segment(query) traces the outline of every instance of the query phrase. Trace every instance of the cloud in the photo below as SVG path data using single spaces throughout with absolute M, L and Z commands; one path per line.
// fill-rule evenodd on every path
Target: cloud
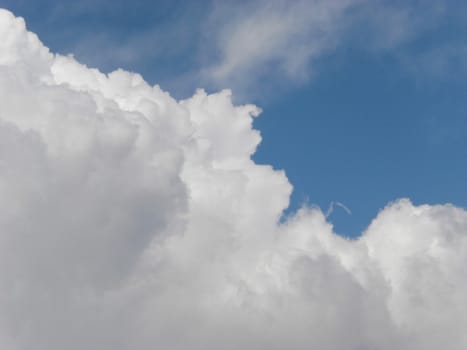
M 279 221 L 293 190 L 284 173 L 250 160 L 261 138 L 251 123 L 261 110 L 252 105 L 234 106 L 229 90 L 207 95 L 202 89 L 189 99 L 177 101 L 157 86 L 150 86 L 139 75 L 119 70 L 106 75 L 85 66 L 68 56 L 53 55 L 35 35 L 26 31 L 24 21 L 0 9 L 0 311 L 0 348 L 9 350 L 138 349 L 378 349 L 466 349 L 467 340 L 465 333 L 467 298 L 465 267 L 467 260 L 467 211 L 450 205 L 416 206 L 405 198 L 384 207 L 359 240 L 347 240 L 335 234 L 320 209 L 304 207 L 284 222 Z
M 208 84 L 219 87 L 233 87 L 235 92 L 247 96 L 264 94 L 265 86 L 264 81 L 278 89 L 285 85 L 289 87 L 306 82 L 316 73 L 318 64 L 336 52 L 348 49 L 375 54 L 391 54 L 396 58 L 418 39 L 438 26 L 444 17 L 448 4 L 440 1 L 424 2 L 422 7 L 417 1 L 395 1 L 339 0 L 333 1 L 317 0 L 271 1 L 255 0 L 242 2 L 241 7 L 235 2 L 226 2 L 218 3 L 211 12 L 206 30 L 209 34 L 206 41 L 213 46 L 203 49 L 210 52 L 209 59 L 202 66 L 200 76 Z M 412 56 L 412 62 L 417 59 Z
M 309 63 L 316 58 L 321 56 L 336 46 L 340 35 L 346 24 L 344 20 L 346 12 L 361 2 L 357 0 L 321 1 L 300 1 L 291 2 L 277 1 L 253 1 L 247 2 L 241 7 L 237 7 L 232 4 L 217 7 L 211 15 L 211 26 L 219 29 L 214 40 L 218 50 L 218 61 L 213 63 L 202 73 L 208 81 L 217 85 L 228 84 L 244 89 L 249 87 L 254 81 L 258 75 L 265 77 L 273 70 L 275 75 L 292 80 L 305 81 L 310 74 Z

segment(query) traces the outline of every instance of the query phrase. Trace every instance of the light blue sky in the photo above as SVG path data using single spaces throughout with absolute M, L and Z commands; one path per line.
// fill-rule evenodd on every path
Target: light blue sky
M 157 83 L 177 98 L 188 97 L 198 86 L 213 91 L 223 88 L 232 88 L 238 102 L 255 102 L 264 110 L 256 125 L 263 135 L 263 141 L 255 157 L 257 161 L 285 169 L 294 188 L 291 210 L 305 202 L 321 206 L 325 211 L 333 200 L 342 203 L 352 211 L 351 215 L 339 207 L 329 216 L 339 234 L 357 236 L 381 208 L 397 198 L 408 197 L 416 203 L 453 203 L 466 208 L 467 104 L 467 5 L 460 1 L 225 1 L 138 1 L 83 0 L 77 2 L 5 0 L 1 5 L 26 19 L 28 25 L 53 52 L 73 53 L 80 61 L 107 71 L 120 67 L 141 73 L 150 83 Z

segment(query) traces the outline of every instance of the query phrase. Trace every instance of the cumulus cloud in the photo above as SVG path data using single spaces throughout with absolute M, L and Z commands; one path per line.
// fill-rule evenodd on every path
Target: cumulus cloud
M 105 75 L 69 57 L 51 54 L 35 35 L 27 31 L 23 20 L 0 9 L 0 299 L 0 348 L 8 350 L 139 349 L 389 349 L 466 349 L 467 337 L 465 333 L 467 298 L 467 211 L 450 205 L 415 206 L 405 198 L 385 207 L 358 240 L 348 240 L 336 235 L 320 209 L 304 207 L 283 223 L 280 219 L 292 189 L 284 173 L 250 160 L 261 138 L 251 123 L 261 110 L 252 105 L 234 106 L 229 90 L 209 95 L 201 90 L 187 100 L 177 101 L 157 86 L 149 86 L 141 76 L 121 70 Z

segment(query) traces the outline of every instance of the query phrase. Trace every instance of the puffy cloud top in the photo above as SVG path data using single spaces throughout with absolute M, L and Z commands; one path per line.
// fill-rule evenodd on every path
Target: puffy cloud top
M 35 350 L 224 349 L 438 349 L 443 346 L 455 350 L 466 349 L 467 299 L 467 211 L 450 205 L 416 206 L 404 198 L 384 208 L 358 240 L 347 240 L 333 233 L 332 226 L 319 209 L 305 207 L 282 223 L 281 214 L 288 205 L 291 187 L 284 173 L 250 160 L 261 138 L 251 122 L 261 112 L 253 105 L 234 106 L 229 91 L 209 95 L 201 90 L 188 100 L 177 101 L 157 86 L 150 86 L 139 75 L 119 70 L 107 76 L 68 57 L 51 54 L 35 35 L 27 31 L 23 20 L 0 9 L 0 276 L 0 348 L 8 350 Z

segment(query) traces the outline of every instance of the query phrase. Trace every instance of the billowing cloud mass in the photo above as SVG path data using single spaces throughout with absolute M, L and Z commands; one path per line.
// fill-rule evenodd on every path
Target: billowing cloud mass
M 95 350 L 197 349 L 201 350 L 276 349 L 425 350 L 447 348 L 454 350 L 467 349 L 467 211 L 450 205 L 415 206 L 407 199 L 396 201 L 382 210 L 358 240 L 348 240 L 334 234 L 332 226 L 318 208 L 303 208 L 284 222 L 279 219 L 288 202 L 292 188 L 283 172 L 252 162 L 251 157 L 261 139 L 251 120 L 261 112 L 253 105 L 233 106 L 228 90 L 210 95 L 201 90 L 185 101 L 176 101 L 157 86 L 149 86 L 139 75 L 119 70 L 106 76 L 70 58 L 52 54 L 25 26 L 24 21 L 0 9 L 0 348 L 7 350 Z

